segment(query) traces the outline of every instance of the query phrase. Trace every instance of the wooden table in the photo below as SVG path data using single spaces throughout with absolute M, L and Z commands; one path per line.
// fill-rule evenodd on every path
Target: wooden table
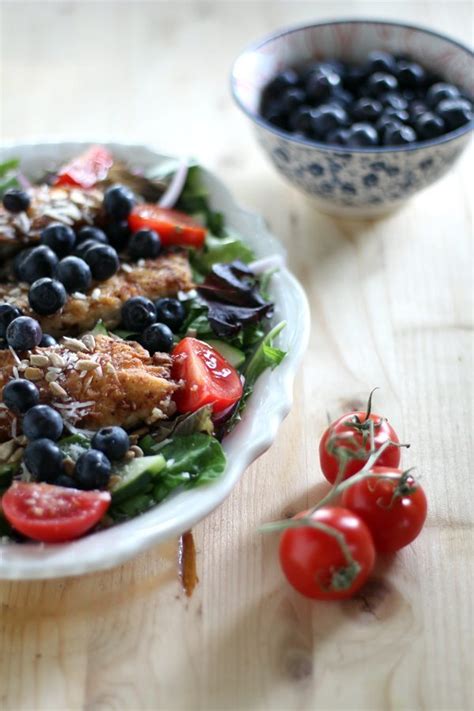
M 0 707 L 4 709 L 160 709 L 165 710 L 276 709 L 468 709 L 473 703 L 472 449 L 472 227 L 469 196 L 469 154 L 446 177 L 394 215 L 381 221 L 345 222 L 324 217 L 276 175 L 257 148 L 247 122 L 230 101 L 227 76 L 232 59 L 244 44 L 281 25 L 337 16 L 383 16 L 426 24 L 470 42 L 473 9 L 469 2 L 443 2 L 212 2 L 198 3 L 4 2 L 1 7 L 1 132 L 3 139 L 20 139 L 36 133 L 53 137 L 114 137 L 158 144 L 164 151 L 195 156 L 225 179 L 240 201 L 263 213 L 289 251 L 289 263 L 307 289 L 313 321 L 310 348 L 295 387 L 295 405 L 272 449 L 249 469 L 226 503 L 194 529 L 200 583 L 190 599 L 183 593 L 177 575 L 177 540 L 154 549 L 122 567 L 100 575 L 30 584 L 0 583 Z M 315 451 L 327 417 L 363 401 L 374 385 L 381 386 L 375 404 L 413 445 L 404 462 L 415 465 L 431 500 L 429 520 L 419 540 L 389 563 L 380 564 L 372 583 L 357 599 L 345 604 L 315 604 L 295 594 L 283 581 L 277 562 L 277 538 L 259 536 L 257 526 L 314 502 L 322 481 Z

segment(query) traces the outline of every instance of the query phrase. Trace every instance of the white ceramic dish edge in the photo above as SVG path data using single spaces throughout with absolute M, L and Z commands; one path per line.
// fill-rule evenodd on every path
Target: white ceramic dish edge
M 309 335 L 309 308 L 303 289 L 284 265 L 273 279 L 272 294 L 276 307 L 275 322 L 284 318 L 288 323 L 280 337 L 281 346 L 289 352 L 279 367 L 259 380 L 239 425 L 223 442 L 229 462 L 223 476 L 212 484 L 179 494 L 131 521 L 71 543 L 52 546 L 33 544 L 0 544 L 0 579 L 20 580 L 43 579 L 80 575 L 114 567 L 126 561 L 155 544 L 188 530 L 224 501 L 249 465 L 269 448 L 275 439 L 279 426 L 291 408 L 294 378 L 307 346 Z M 240 231 L 254 249 L 258 258 L 279 252 L 284 257 L 285 253 L 281 245 L 269 232 L 262 217 L 241 207 L 235 202 L 227 188 L 210 171 L 205 171 L 205 179 L 211 191 L 211 199 L 215 207 L 224 211 L 229 225 Z M 67 142 L 55 142 L 37 139 L 24 143 L 3 144 L 0 150 L 0 160 L 17 155 L 27 163 L 37 162 L 44 168 L 46 160 L 57 161 L 74 155 L 93 141 Z M 114 154 L 144 167 L 169 158 L 151 147 L 107 141 L 103 142 L 95 138 L 95 142 L 107 144 Z

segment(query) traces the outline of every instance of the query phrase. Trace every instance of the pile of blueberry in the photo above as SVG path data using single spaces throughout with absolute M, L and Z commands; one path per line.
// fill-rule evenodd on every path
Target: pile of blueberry
M 287 69 L 276 76 L 267 84 L 262 93 L 260 111 L 263 118 L 272 124 L 290 133 L 317 141 L 342 146 L 391 146 L 404 145 L 435 138 L 468 123 L 472 118 L 472 103 L 457 86 L 445 82 L 406 56 L 395 56 L 379 50 L 369 54 L 366 62 L 360 65 L 351 65 L 338 60 L 331 60 L 310 64 L 298 69 Z
M 173 334 L 179 332 L 184 322 L 186 315 L 185 306 L 176 298 L 161 298 L 154 302 L 145 297 L 138 296 L 127 299 L 122 308 L 122 328 L 131 332 L 138 341 L 151 355 L 157 352 L 170 352 L 174 344 L 174 338 Z
M 64 469 L 65 457 L 57 442 L 62 435 L 64 426 L 63 420 L 58 411 L 47 405 L 39 404 L 40 394 L 35 384 L 25 379 L 15 379 L 6 384 L 3 391 L 3 401 L 10 411 L 23 418 L 22 423 L 23 434 L 27 437 L 28 443 L 24 451 L 24 463 L 36 481 L 43 481 L 61 486 L 84 489 L 102 489 L 108 485 L 112 468 L 111 461 L 123 460 L 130 446 L 128 434 L 121 427 L 108 427 L 98 430 L 92 439 L 91 447 L 78 458 L 73 471 L 67 474 Z
M 51 223 L 41 231 L 39 246 L 23 250 L 17 255 L 13 266 L 15 277 L 20 281 L 30 284 L 28 296 L 31 309 L 41 315 L 50 315 L 59 311 L 65 304 L 69 294 L 86 292 L 91 286 L 93 281 L 102 282 L 113 276 L 121 266 L 118 253 L 125 249 L 132 260 L 157 257 L 161 249 L 161 243 L 158 234 L 154 230 L 143 229 L 131 234 L 129 230 L 127 219 L 136 202 L 134 195 L 128 188 L 116 184 L 107 189 L 104 195 L 105 231 L 91 226 L 82 227 L 77 233 L 69 226 L 59 223 Z M 6 210 L 15 214 L 28 209 L 30 202 L 28 194 L 22 190 L 12 189 L 3 194 L 3 205 Z

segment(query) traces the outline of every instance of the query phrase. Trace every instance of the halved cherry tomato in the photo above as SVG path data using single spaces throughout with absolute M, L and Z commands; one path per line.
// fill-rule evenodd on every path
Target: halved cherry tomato
M 34 483 L 14 482 L 1 499 L 4 516 L 15 529 L 29 538 L 48 543 L 62 542 L 77 539 L 100 521 L 110 505 L 111 497 L 107 491 L 84 491 L 56 486 L 43 483 Z
M 80 155 L 73 159 L 59 170 L 54 186 L 76 186 L 86 189 L 91 188 L 98 182 L 106 178 L 109 170 L 113 163 L 113 159 L 111 155 L 103 146 L 92 146 Z
M 129 217 L 129 226 L 132 231 L 137 231 L 144 228 L 155 230 L 160 235 L 161 243 L 165 246 L 181 246 L 199 248 L 203 246 L 207 230 L 201 225 L 186 214 L 176 210 L 162 208 L 152 204 L 142 204 L 136 206 Z
M 343 480 L 361 470 L 369 457 L 370 444 L 369 429 L 369 419 L 374 422 L 374 444 L 377 451 L 388 439 L 398 444 L 399 440 L 395 431 L 386 419 L 376 414 L 369 414 L 359 411 L 344 414 L 335 421 L 325 430 L 320 441 L 319 448 L 320 465 L 325 478 L 333 484 L 337 477 L 341 460 L 336 451 L 330 451 L 331 446 L 341 447 L 353 452 L 357 450 L 367 450 L 367 457 L 348 459 L 344 470 Z M 378 464 L 382 466 L 397 467 L 400 462 L 400 448 L 390 445 L 379 458 Z
M 375 549 L 369 529 L 361 519 L 351 511 L 338 507 L 322 507 L 311 516 L 314 521 L 325 525 L 343 535 L 354 562 L 359 566 L 359 570 L 352 570 L 337 539 L 324 531 L 308 526 L 286 529 L 281 536 L 279 554 L 281 567 L 289 583 L 299 592 L 307 597 L 324 600 L 336 600 L 350 597 L 363 585 L 373 568 L 375 560 Z M 306 516 L 309 512 L 302 512 L 297 518 Z
M 241 398 L 243 391 L 242 383 L 239 374 L 228 361 L 213 348 L 200 340 L 190 337 L 186 337 L 176 345 L 172 353 L 173 364 L 172 369 L 172 378 L 178 381 L 184 381 L 183 387 L 175 393 L 175 400 L 179 413 L 192 412 L 207 404 L 212 405 L 214 414 L 219 413 L 233 405 Z
M 381 552 L 394 552 L 411 543 L 419 534 L 424 524 L 427 513 L 427 499 L 421 486 L 408 474 L 402 479 L 403 473 L 400 469 L 376 466 L 371 471 L 382 476 L 376 479 L 370 478 L 356 483 L 343 493 L 342 502 L 344 506 L 353 511 L 364 520 L 371 532 L 376 549 Z M 397 475 L 394 479 L 381 478 L 385 474 Z

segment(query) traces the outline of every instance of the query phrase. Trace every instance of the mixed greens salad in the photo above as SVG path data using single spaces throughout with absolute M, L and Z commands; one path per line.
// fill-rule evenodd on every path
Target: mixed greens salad
M 122 321 L 112 328 L 99 319 L 89 337 L 119 339 L 127 344 L 140 344 L 154 359 L 162 350 L 169 354 L 172 379 L 180 384 L 174 396 L 176 414 L 122 428 L 127 444 L 121 457 L 115 456 L 103 433 L 62 420 L 61 434 L 51 446 L 59 450 L 62 463 L 58 470 L 45 474 L 27 450 L 38 443 L 23 424 L 29 412 L 15 411 L 15 427 L 10 438 L 0 439 L 0 534 L 6 541 L 31 539 L 47 542 L 70 540 L 92 530 L 130 519 L 161 502 L 172 493 L 209 483 L 225 472 L 226 459 L 221 440 L 235 427 L 258 378 L 265 370 L 275 368 L 286 354 L 273 343 L 285 325 L 282 321 L 272 326 L 273 307 L 269 289 L 274 268 L 264 269 L 242 237 L 227 225 L 224 214 L 214 210 L 199 165 L 162 165 L 145 175 L 110 159 L 107 170 L 84 187 L 84 164 L 76 170 L 81 157 L 59 171 L 49 171 L 42 182 L 47 185 L 103 190 L 106 207 L 108 191 L 121 189 L 134 198 L 128 218 L 129 242 L 114 243 L 115 231 L 98 218 L 96 222 L 107 236 L 108 248 L 116 251 L 120 266 L 127 260 L 127 271 L 152 263 L 147 248 L 136 249 L 138 232 L 157 232 L 161 255 L 185 250 L 192 271 L 193 287 L 173 294 L 180 316 L 159 332 L 159 339 L 154 341 L 127 316 L 127 301 L 122 308 Z M 5 213 L 23 199 L 31 218 L 32 201 L 27 197 L 34 188 L 21 173 L 19 162 L 11 160 L 0 165 L 0 189 Z M 0 370 L 11 370 L 10 353 L 20 362 L 42 353 L 41 341 L 22 349 L 14 339 L 11 323 L 2 323 L 0 314 L 0 355 L 6 354 Z M 97 469 L 84 469 L 86 458 L 91 463 L 100 448 L 108 457 L 108 472 L 101 479 Z M 92 265 L 92 281 L 85 297 L 100 283 L 107 283 L 88 258 L 89 251 L 79 257 Z M 46 348 L 56 349 L 85 336 L 76 333 L 73 339 L 48 338 Z M 31 295 L 36 283 L 29 286 L 30 302 L 34 318 L 12 314 L 18 320 L 29 318 L 44 327 L 45 320 L 35 314 Z M 168 221 L 162 231 L 155 229 L 157 216 Z M 11 299 L 5 299 L 5 308 L 17 308 Z M 135 253 L 130 267 L 131 244 L 135 238 Z M 3 388 L 1 408 L 9 407 Z M 11 380 L 26 377 L 14 371 Z M 79 243 L 81 228 L 73 226 Z M 156 302 L 158 324 L 161 306 Z M 43 244 L 46 228 L 39 236 Z

